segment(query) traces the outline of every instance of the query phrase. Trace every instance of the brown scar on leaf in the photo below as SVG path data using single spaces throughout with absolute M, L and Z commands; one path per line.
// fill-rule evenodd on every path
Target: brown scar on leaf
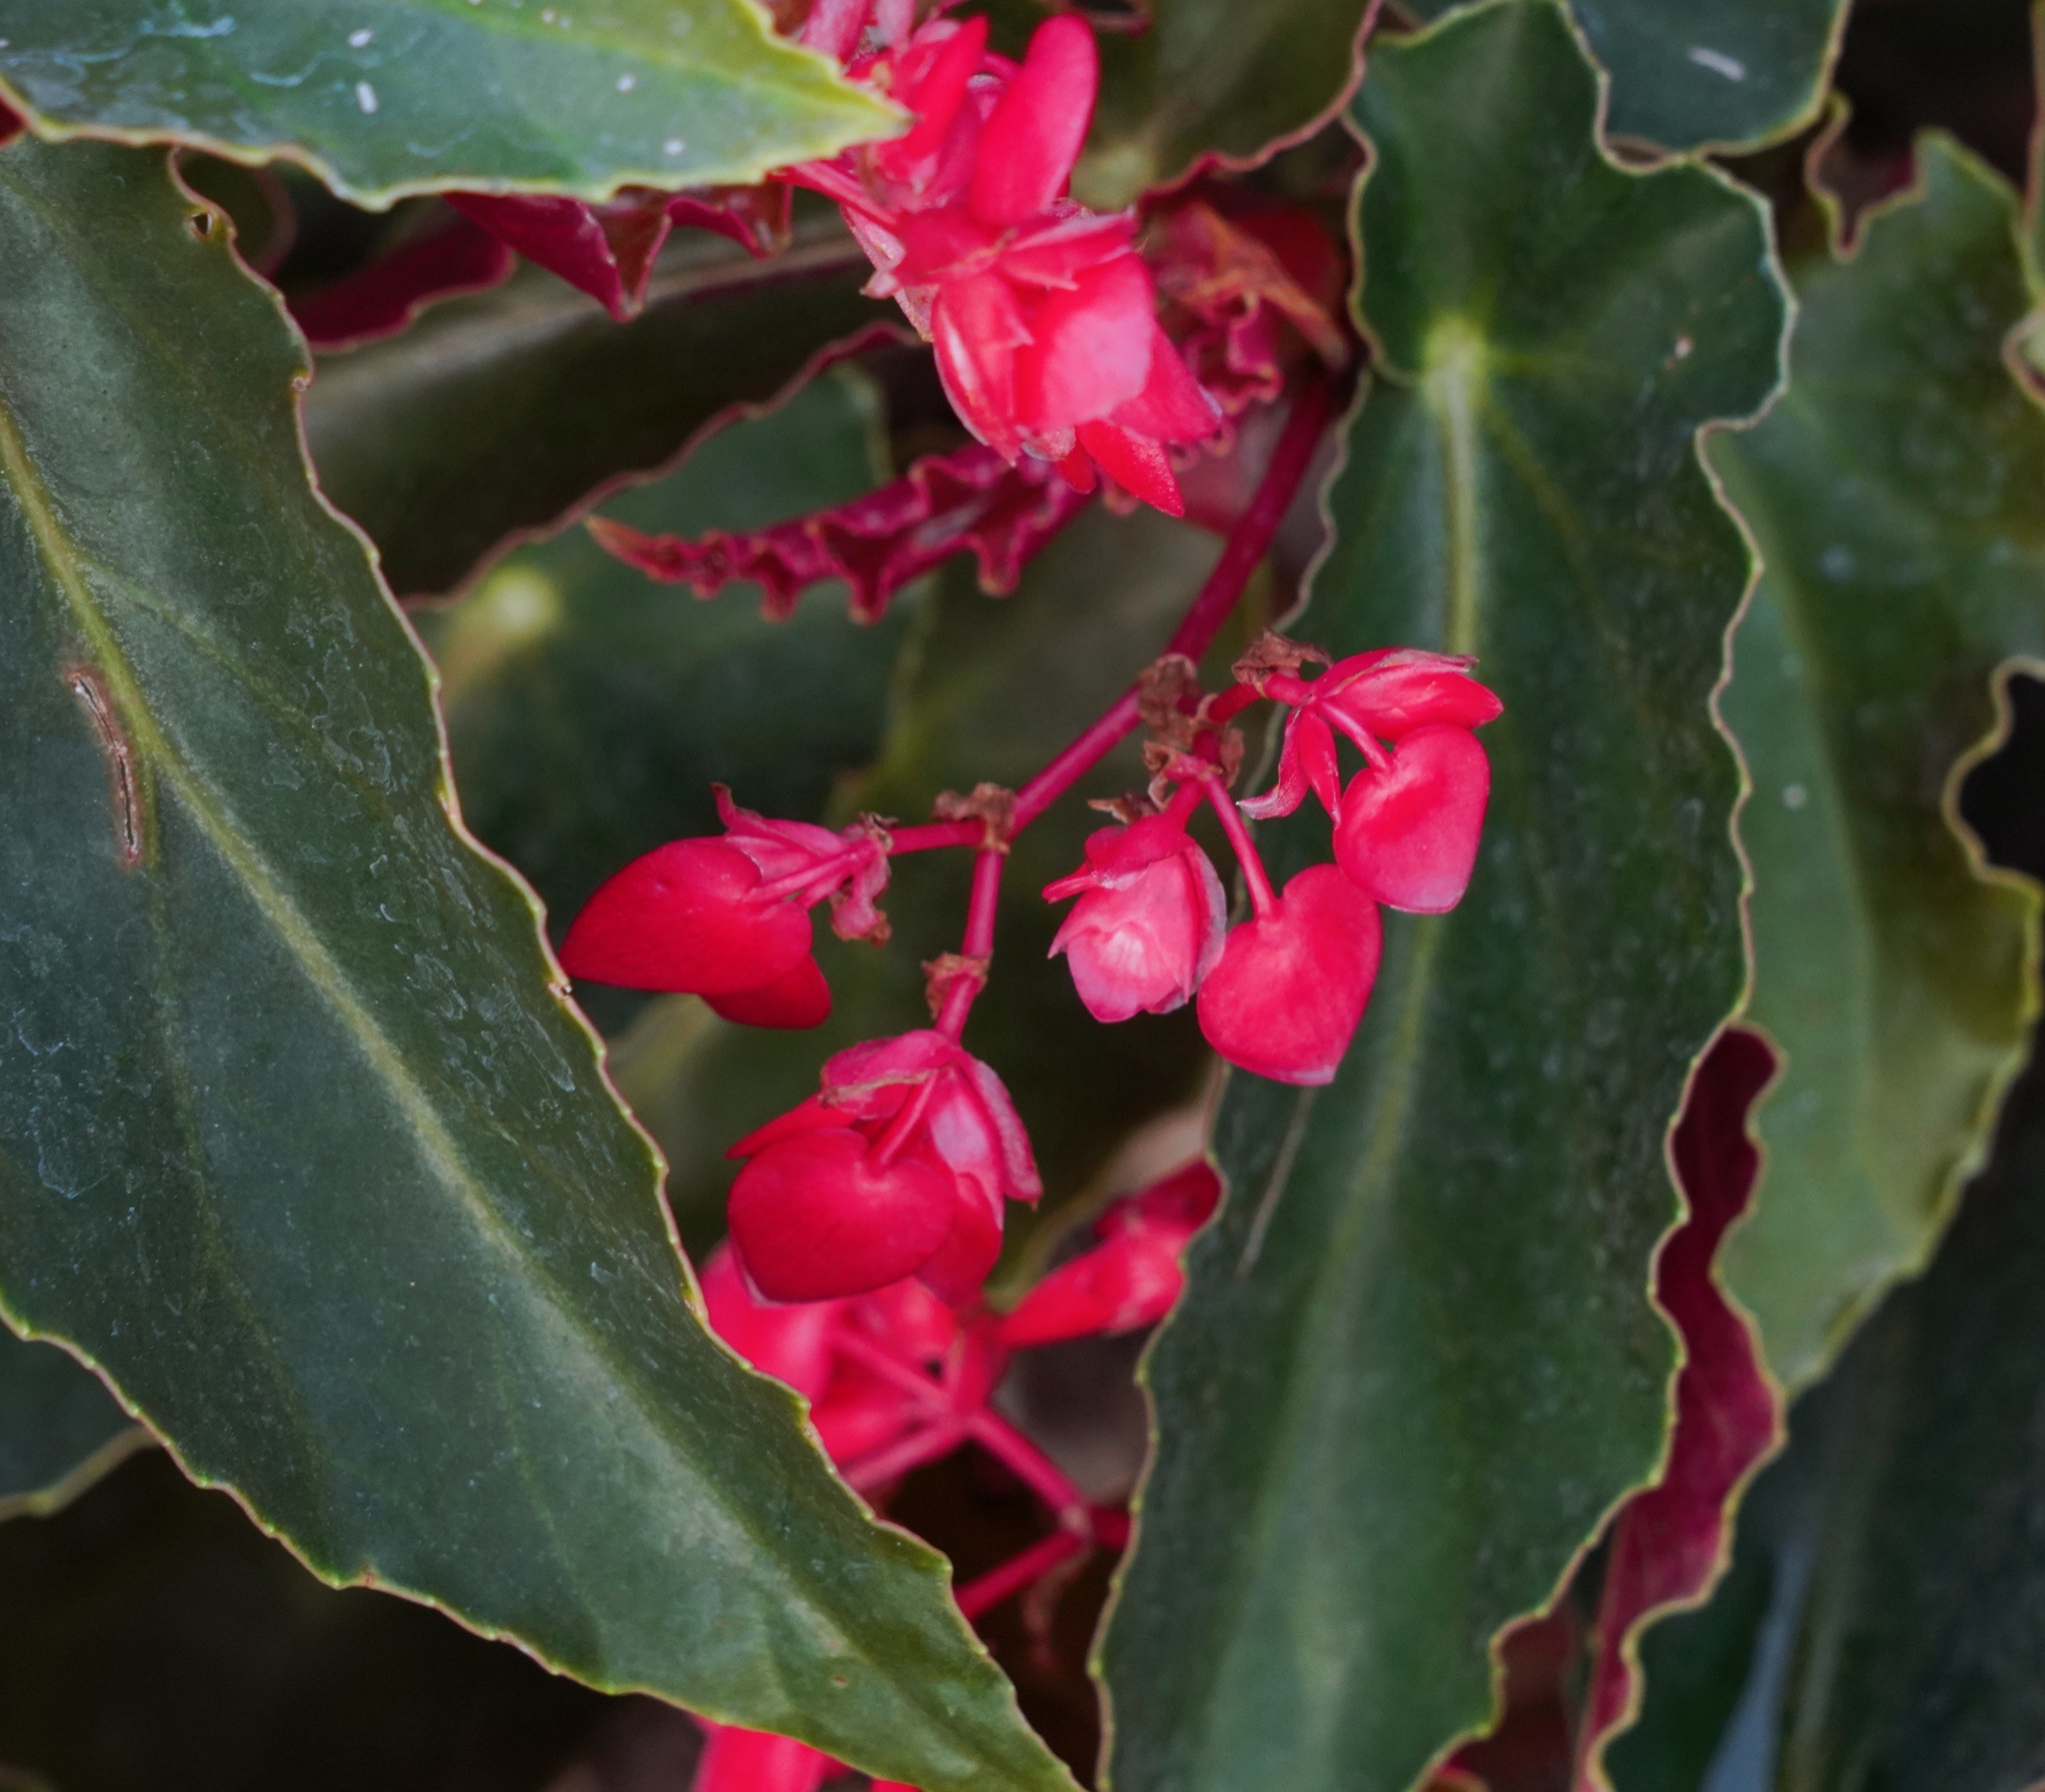
M 99 673 L 89 666 L 73 665 L 64 674 L 72 692 L 85 709 L 98 735 L 107 771 L 117 854 L 121 870 L 131 873 L 142 868 L 145 856 L 145 827 L 133 750 L 121 728 Z

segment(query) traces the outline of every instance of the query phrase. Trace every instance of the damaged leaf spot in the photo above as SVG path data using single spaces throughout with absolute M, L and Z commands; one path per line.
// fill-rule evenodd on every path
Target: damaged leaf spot
M 140 868 L 145 857 L 144 821 L 132 748 L 118 720 L 100 675 L 91 668 L 75 665 L 66 671 L 66 682 L 91 719 L 99 738 L 107 768 L 117 856 L 122 871 L 131 873 Z

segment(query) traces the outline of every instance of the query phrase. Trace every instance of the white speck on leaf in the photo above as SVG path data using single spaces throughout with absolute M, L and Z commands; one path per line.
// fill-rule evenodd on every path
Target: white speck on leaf
M 360 80 L 356 86 L 356 97 L 361 111 L 365 114 L 372 114 L 377 112 L 378 104 L 377 93 L 371 83 Z
M 371 29 L 363 28 L 351 33 L 347 40 L 350 48 L 360 49 L 366 47 L 373 39 L 374 32 Z
M 619 76 L 615 84 L 617 91 L 622 93 L 631 92 L 636 86 L 636 76 L 631 73 L 626 73 Z
M 1791 783 L 1783 788 L 1781 799 L 1785 807 L 1792 811 L 1799 810 L 1805 806 L 1808 800 L 1808 792 L 1801 783 Z
M 1697 66 L 1732 81 L 1742 81 L 1746 78 L 1747 69 L 1742 62 L 1721 52 L 1702 46 L 1691 46 L 1686 52 L 1687 59 Z
M 684 141 L 679 138 L 670 138 L 662 145 L 664 154 L 669 156 L 677 156 L 683 154 L 686 146 Z

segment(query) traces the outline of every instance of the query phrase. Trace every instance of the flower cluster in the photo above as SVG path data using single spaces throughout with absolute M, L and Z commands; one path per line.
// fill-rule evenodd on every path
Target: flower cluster
M 857 1294 L 916 1275 L 944 1299 L 962 1304 L 973 1299 L 999 1254 L 1006 1198 L 1034 1203 L 1042 1191 L 1026 1132 L 998 1076 L 945 1034 L 927 1028 L 850 1048 L 825 1062 L 819 1094 L 736 1144 L 728 1154 L 748 1160 L 733 1185 L 728 1212 L 731 1242 L 755 1289 L 768 1298 L 795 1303 Z
M 898 102 L 915 120 L 907 133 L 788 170 L 786 177 L 834 197 L 877 271 L 869 292 L 893 299 L 934 350 L 939 371 L 958 415 L 976 437 L 1012 465 L 1024 453 L 1053 465 L 1076 490 L 1091 490 L 1100 474 L 1135 497 L 1176 515 L 1183 508 L 1168 448 L 1207 439 L 1220 426 L 1222 411 L 1190 372 L 1157 321 L 1155 280 L 1135 246 L 1134 213 L 1097 214 L 1067 197 L 1071 176 L 1092 118 L 1099 75 L 1092 30 L 1071 13 L 1040 24 L 1020 66 L 987 51 L 987 20 L 935 17 L 912 31 L 905 7 L 820 4 L 802 31 L 805 42 L 839 55 L 849 74 Z
M 1341 661 L 1312 680 L 1300 675 L 1319 653 L 1269 636 L 1237 669 L 1237 691 L 1215 703 L 1186 693 L 1164 714 L 1159 784 L 1178 786 L 1161 811 L 1098 833 L 1086 843 L 1085 868 L 1046 888 L 1047 899 L 1079 898 L 1050 950 L 1066 954 L 1080 998 L 1097 1020 L 1118 1022 L 1138 1012 L 1167 1013 L 1194 999 L 1205 1038 L 1230 1063 L 1278 1081 L 1310 1085 L 1329 1081 L 1362 1017 L 1381 956 L 1378 905 L 1418 913 L 1443 913 L 1459 902 L 1473 870 L 1489 786 L 1488 759 L 1472 730 L 1501 713 L 1497 697 L 1471 676 L 1469 659 L 1417 650 L 1381 650 Z M 1336 864 L 1307 867 L 1274 893 L 1225 789 L 1223 722 L 1258 695 L 1289 706 L 1277 785 L 1240 808 L 1262 820 L 1292 813 L 1313 792 L 1333 819 Z M 1186 827 L 1202 799 L 1212 802 L 1241 863 L 1254 909 L 1249 920 L 1226 930 L 1217 874 Z M 1335 743 L 1338 733 L 1355 744 L 1366 762 L 1343 787 Z
M 957 1313 L 910 1279 L 863 1295 L 785 1306 L 759 1300 L 729 1249 L 711 1256 L 701 1278 L 711 1328 L 743 1358 L 804 1394 L 817 1438 L 848 1482 L 879 1506 L 908 1471 L 970 1443 L 996 1459 L 1036 1495 L 1054 1525 L 1050 1535 L 955 1592 L 968 1618 L 1033 1587 L 1096 1546 L 1119 1547 L 1128 1533 L 1125 1512 L 1090 1505 L 1069 1478 L 995 1408 L 992 1395 L 1016 1347 L 1137 1329 L 1161 1318 L 1180 1292 L 1182 1249 L 1218 1200 L 1219 1183 L 1211 1168 L 1197 1163 L 1114 1205 L 1096 1225 L 1097 1243 L 1042 1280 L 1009 1314 Z M 709 1738 L 691 1792 L 815 1792 L 838 1768 L 829 1757 L 796 1740 L 727 1726 L 705 1725 Z M 875 1792 L 912 1792 L 879 1780 Z

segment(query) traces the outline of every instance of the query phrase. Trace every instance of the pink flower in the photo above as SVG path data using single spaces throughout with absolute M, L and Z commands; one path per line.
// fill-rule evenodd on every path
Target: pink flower
M 1196 1008 L 1203 1032 L 1217 1053 L 1239 1068 L 1285 1083 L 1317 1086 L 1330 1082 L 1364 1010 L 1378 967 L 1382 932 L 1376 905 L 1333 865 L 1316 865 L 1294 875 L 1269 911 L 1231 930 L 1219 963 L 1201 987 Z
M 885 937 L 886 924 L 875 903 L 889 875 L 884 836 L 872 827 L 856 827 L 840 834 L 810 824 L 768 820 L 733 804 L 726 789 L 715 787 L 726 835 L 669 842 L 627 865 L 598 889 L 570 929 L 561 951 L 562 965 L 574 977 L 631 988 L 700 994 L 724 1018 L 765 1027 L 808 1027 L 830 1013 L 830 992 L 812 955 L 808 907 L 828 896 L 840 937 Z
M 1334 735 L 1328 723 L 1310 709 L 1297 709 L 1286 718 L 1277 784 L 1264 797 L 1246 799 L 1237 804 L 1244 813 L 1258 820 L 1275 819 L 1293 813 L 1311 789 L 1332 818 L 1340 804 L 1341 782 Z
M 1113 1335 L 1154 1324 L 1170 1310 L 1183 1285 L 1180 1257 L 1193 1235 L 1211 1214 L 1220 1198 L 1220 1179 L 1205 1162 L 1191 1165 L 1110 1208 L 1095 1228 L 1099 1244 L 1047 1275 L 1000 1324 L 998 1335 L 1006 1346 L 1027 1346 L 1087 1335 Z
M 1169 1013 L 1189 1000 L 1221 955 L 1227 906 L 1221 882 L 1209 858 L 1178 822 L 1164 815 L 1095 832 L 1085 844 L 1086 868 L 1046 887 L 1046 900 L 1080 897 L 1050 947 L 1051 955 L 1066 954 L 1078 995 L 1094 1018 L 1106 1023 L 1124 1021 L 1139 1012 Z
M 1263 693 L 1293 706 L 1313 709 L 1352 736 L 1396 740 L 1422 725 L 1445 725 L 1473 730 L 1496 718 L 1504 708 L 1496 695 L 1471 675 L 1473 658 L 1414 648 L 1377 649 L 1340 661 L 1311 682 L 1279 673 L 1259 682 Z
M 707 1740 L 691 1783 L 691 1792 L 815 1792 L 837 1768 L 832 1758 L 791 1738 L 701 1720 Z
M 985 21 L 932 20 L 902 44 L 849 69 L 908 107 L 918 121 L 905 135 L 791 171 L 790 177 L 835 197 L 877 273 L 868 291 L 892 297 L 934 349 L 940 377 L 962 422 L 1012 465 L 1023 453 L 1054 463 L 1077 489 L 1092 489 L 1098 472 L 1171 515 L 1183 509 L 1166 447 L 1205 439 L 1219 426 L 1221 413 L 1157 324 L 1154 281 L 1135 247 L 1133 214 L 1096 215 L 1065 197 L 1099 89 L 1098 56 L 1090 28 L 1064 13 L 1040 25 L 1020 66 L 984 52 Z
M 938 1032 L 923 1030 L 851 1048 L 826 1062 L 819 1095 L 732 1146 L 729 1155 L 750 1159 L 734 1184 L 728 1213 L 731 1242 L 754 1288 L 768 1300 L 811 1301 L 862 1293 L 915 1274 L 947 1301 L 970 1300 L 999 1255 L 1005 1198 L 1035 1201 L 1042 1191 L 1025 1131 L 994 1070 Z
M 1399 738 L 1388 767 L 1368 765 L 1352 779 L 1341 800 L 1334 839 L 1337 863 L 1358 888 L 1389 907 L 1418 913 L 1444 913 L 1459 903 L 1473 869 L 1489 790 L 1489 760 L 1475 737 L 1465 728 L 1429 724 Z

